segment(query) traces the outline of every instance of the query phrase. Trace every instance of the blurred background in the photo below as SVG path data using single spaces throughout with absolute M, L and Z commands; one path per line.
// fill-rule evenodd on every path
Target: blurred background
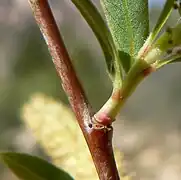
M 0 3 L 0 150 L 8 150 L 25 152 L 42 156 L 44 155 L 29 131 L 24 127 L 21 117 L 21 110 L 24 105 L 32 94 L 39 92 L 54 98 L 58 101 L 61 101 L 68 105 L 67 98 L 64 93 L 61 86 L 60 81 L 56 74 L 52 61 L 40 32 L 33 18 L 28 2 L 24 0 L 1 0 Z M 181 95 L 180 97 L 181 87 L 180 81 L 181 75 L 181 64 L 177 63 L 165 67 L 154 73 L 144 80 L 131 97 L 120 114 L 119 118 L 114 124 L 115 129 L 114 144 L 122 150 L 125 155 L 124 159 L 127 172 L 131 174 L 134 180 L 179 180 L 181 176 Z M 90 29 L 82 17 L 69 0 L 51 0 L 50 3 L 59 26 L 64 40 L 78 75 L 83 85 L 87 95 L 95 111 L 99 109 L 111 93 L 111 83 L 106 73 L 103 54 L 95 37 Z M 152 28 L 156 21 L 164 1 L 150 0 L 150 27 Z M 0 180 L 14 180 L 16 179 L 9 170 L 0 163 Z M 172 26 L 177 23 L 178 15 L 175 11 L 167 23 Z M 98 0 L 93 0 L 101 12 L 102 11 Z

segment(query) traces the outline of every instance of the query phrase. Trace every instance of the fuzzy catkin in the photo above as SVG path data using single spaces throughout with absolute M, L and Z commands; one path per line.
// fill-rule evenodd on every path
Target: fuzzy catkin
M 87 146 L 81 131 L 71 110 L 64 105 L 60 101 L 59 103 L 52 99 L 48 97 L 41 94 L 34 94 L 30 100 L 27 104 L 25 104 L 22 110 L 22 118 L 27 127 L 30 128 L 34 136 L 43 148 L 47 154 L 51 157 L 53 163 L 57 166 L 62 168 L 68 172 L 77 180 L 95 180 L 99 178 L 97 174 L 91 157 Z M 124 175 L 124 169 L 122 164 L 123 160 L 123 155 L 118 149 L 114 149 L 115 156 L 120 176 L 121 176 L 123 180 L 128 180 L 130 177 Z

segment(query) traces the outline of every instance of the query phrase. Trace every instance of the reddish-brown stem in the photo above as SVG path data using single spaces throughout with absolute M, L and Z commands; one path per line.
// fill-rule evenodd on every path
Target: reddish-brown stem
M 55 21 L 47 0 L 29 0 L 36 21 L 39 26 L 42 33 L 47 44 L 55 66 L 57 72 L 61 79 L 63 87 L 68 97 L 73 110 L 75 114 L 79 124 L 82 130 L 88 145 L 95 165 L 99 176 L 100 180 L 119 180 L 119 178 L 114 158 L 113 154 L 112 145 L 112 135 L 113 131 L 112 127 L 106 128 L 95 128 L 96 126 L 90 126 L 92 116 L 91 109 L 88 102 L 82 87 L 77 77 L 69 56 L 62 39 Z

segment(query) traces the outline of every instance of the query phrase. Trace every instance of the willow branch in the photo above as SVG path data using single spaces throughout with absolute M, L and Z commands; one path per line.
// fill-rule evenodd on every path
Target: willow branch
M 119 178 L 114 158 L 112 146 L 112 134 L 113 130 L 111 126 L 108 128 L 95 128 L 94 124 L 92 124 L 92 116 L 91 109 L 84 92 L 82 87 L 77 77 L 69 56 L 60 34 L 56 23 L 48 3 L 47 0 L 29 0 L 30 5 L 31 7 L 36 21 L 48 46 L 51 55 L 57 72 L 61 79 L 62 85 L 69 99 L 69 101 L 78 121 L 88 145 L 95 165 L 97 171 L 99 176 L 100 180 L 119 180 Z

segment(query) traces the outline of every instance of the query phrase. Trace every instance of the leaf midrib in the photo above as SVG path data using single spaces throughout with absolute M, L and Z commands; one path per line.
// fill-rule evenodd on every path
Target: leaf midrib
M 128 4 L 127 0 L 122 0 L 123 5 L 125 10 L 125 14 L 126 18 L 125 18 L 128 30 L 129 36 L 130 34 L 128 41 L 130 40 L 130 50 L 129 48 L 130 52 L 130 55 L 133 56 L 134 54 L 134 41 L 132 40 L 133 38 L 133 27 L 131 26 L 130 15 L 128 6 L 127 2 Z

